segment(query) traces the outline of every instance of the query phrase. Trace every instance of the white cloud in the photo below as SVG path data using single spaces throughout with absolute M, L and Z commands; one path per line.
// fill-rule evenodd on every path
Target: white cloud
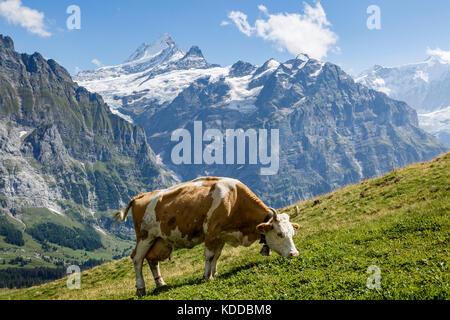
M 220 26 L 226 26 L 230 24 L 230 22 L 225 20 L 221 22 Z
M 0 1 L 0 15 L 6 18 L 8 22 L 13 24 L 22 26 L 30 32 L 38 35 L 42 37 L 48 37 L 52 35 L 51 33 L 47 31 L 44 22 L 44 13 L 38 11 L 22 5 L 21 0 L 6 0 L 4 1 Z
M 450 51 L 446 51 L 442 50 L 439 48 L 433 49 L 427 48 L 427 51 L 426 51 L 428 55 L 435 56 L 439 57 L 440 59 L 446 62 L 450 62 Z
M 103 66 L 103 64 L 97 59 L 93 59 L 91 62 L 97 66 L 99 68 Z
M 267 7 L 264 6 L 264 5 L 260 5 L 259 4 L 258 9 L 267 15 L 268 14 L 268 10 Z
M 247 15 L 241 12 L 237 11 L 232 11 L 228 16 L 236 25 L 241 32 L 248 36 L 251 36 L 254 31 L 254 27 L 251 27 L 247 21 Z
M 238 11 L 233 11 L 227 16 L 231 19 L 241 32 L 248 36 L 255 35 L 269 41 L 274 42 L 279 50 L 286 50 L 295 56 L 303 52 L 316 59 L 321 59 L 326 56 L 330 50 L 340 50 L 334 46 L 338 40 L 338 36 L 330 29 L 331 25 L 321 4 L 318 2 L 314 8 L 305 2 L 304 7 L 304 14 L 286 13 L 270 14 L 267 8 L 259 4 L 258 9 L 267 17 L 256 20 L 255 25 L 251 26 L 247 20 L 247 15 Z

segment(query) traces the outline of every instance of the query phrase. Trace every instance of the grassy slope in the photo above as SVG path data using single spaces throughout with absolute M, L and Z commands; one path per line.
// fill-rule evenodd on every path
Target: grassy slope
M 202 246 L 189 250 L 182 250 L 175 252 L 171 261 L 163 262 L 161 270 L 169 287 L 156 291 L 148 268 L 144 268 L 149 294 L 143 299 L 436 299 L 449 299 L 449 276 L 450 152 L 428 163 L 414 165 L 394 171 L 383 177 L 366 181 L 299 204 L 301 215 L 295 219 L 301 226 L 294 239 L 301 257 L 290 260 L 282 258 L 275 254 L 269 258 L 258 255 L 259 246 L 255 245 L 249 248 L 226 248 L 220 260 L 219 276 L 211 282 L 201 281 L 203 267 Z M 67 290 L 64 279 L 29 289 L 4 291 L 0 293 L 0 299 L 134 299 L 134 276 L 133 267 L 128 257 L 119 261 L 102 265 L 82 274 L 81 290 Z M 366 271 L 371 264 L 381 268 L 381 290 L 368 289 L 366 285 L 369 275 Z M 294 208 L 290 207 L 282 211 L 292 212 Z

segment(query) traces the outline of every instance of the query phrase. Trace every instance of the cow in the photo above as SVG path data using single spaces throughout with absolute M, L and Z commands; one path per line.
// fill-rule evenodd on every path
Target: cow
M 204 280 L 210 280 L 217 274 L 217 262 L 226 243 L 234 247 L 241 245 L 249 246 L 259 239 L 265 244 L 260 254 L 269 255 L 271 249 L 284 257 L 298 257 L 298 252 L 293 241 L 294 231 L 300 226 L 290 222 L 288 214 L 280 214 L 275 209 L 267 207 L 249 188 L 239 181 L 231 178 L 202 177 L 192 181 L 179 184 L 164 190 L 157 190 L 139 195 L 133 198 L 124 211 L 116 212 L 114 216 L 116 220 L 125 221 L 129 210 L 131 209 L 136 236 L 136 246 L 131 256 L 134 266 L 136 278 L 136 294 L 140 297 L 145 295 L 145 284 L 142 273 L 142 269 L 144 258 L 149 263 L 157 288 L 166 285 L 160 273 L 159 262 L 171 257 L 172 249 L 190 248 L 205 242 L 205 259 Z

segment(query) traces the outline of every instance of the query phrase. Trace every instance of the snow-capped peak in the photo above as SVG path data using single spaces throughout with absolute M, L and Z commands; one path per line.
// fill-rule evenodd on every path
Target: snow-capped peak
M 172 47 L 176 47 L 176 43 L 173 40 L 168 34 L 164 34 L 154 42 L 150 44 L 143 43 L 124 63 L 127 63 L 154 57 L 159 54 L 163 51 L 167 49 Z
M 308 61 L 310 60 L 310 57 L 306 54 L 298 54 L 296 58 L 297 60 Z
M 441 108 L 450 104 L 450 97 L 448 87 L 450 79 L 450 65 L 436 55 L 431 55 L 424 61 L 406 64 L 395 67 L 384 67 L 377 65 L 361 74 L 361 75 L 354 80 L 368 87 L 386 93 L 392 98 L 404 101 L 421 113 L 427 113 Z
M 450 63 L 446 62 L 445 58 L 435 55 L 431 55 L 424 61 L 417 62 L 391 67 L 374 66 L 373 68 L 363 72 L 355 81 L 375 90 L 383 92 L 392 98 L 403 101 L 418 111 L 419 115 L 419 124 L 422 128 L 436 136 L 440 142 L 448 146 L 449 144 L 450 130 L 448 124 L 450 121 L 450 114 L 448 106 L 450 105 Z

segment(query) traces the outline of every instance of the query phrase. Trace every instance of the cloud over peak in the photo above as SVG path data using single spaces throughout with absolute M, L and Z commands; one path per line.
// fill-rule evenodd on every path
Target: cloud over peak
M 437 57 L 441 60 L 445 62 L 450 63 L 450 51 L 446 51 L 439 48 L 433 49 L 428 48 L 426 52 L 428 55 Z
M 95 58 L 92 60 L 91 59 L 91 63 L 92 63 L 98 67 L 96 68 L 101 68 L 103 66 L 102 62 Z
M 290 13 L 285 13 L 271 14 L 264 5 L 259 5 L 258 8 L 266 17 L 256 20 L 254 26 L 250 25 L 247 19 L 247 15 L 239 11 L 233 11 L 229 13 L 228 17 L 242 33 L 249 37 L 254 35 L 268 41 L 274 42 L 279 50 L 286 50 L 294 55 L 305 53 L 314 58 L 319 59 L 326 57 L 328 52 L 335 49 L 334 46 L 338 40 L 338 36 L 330 29 L 331 25 L 321 4 L 318 1 L 314 7 L 306 3 L 304 5 L 304 14 Z
M 21 0 L 7 0 L 3 1 L 0 1 L 0 15 L 4 17 L 10 23 L 21 26 L 31 33 L 36 34 L 42 37 L 48 37 L 52 35 L 51 33 L 47 31 L 44 22 L 44 13 L 38 11 L 22 5 Z

